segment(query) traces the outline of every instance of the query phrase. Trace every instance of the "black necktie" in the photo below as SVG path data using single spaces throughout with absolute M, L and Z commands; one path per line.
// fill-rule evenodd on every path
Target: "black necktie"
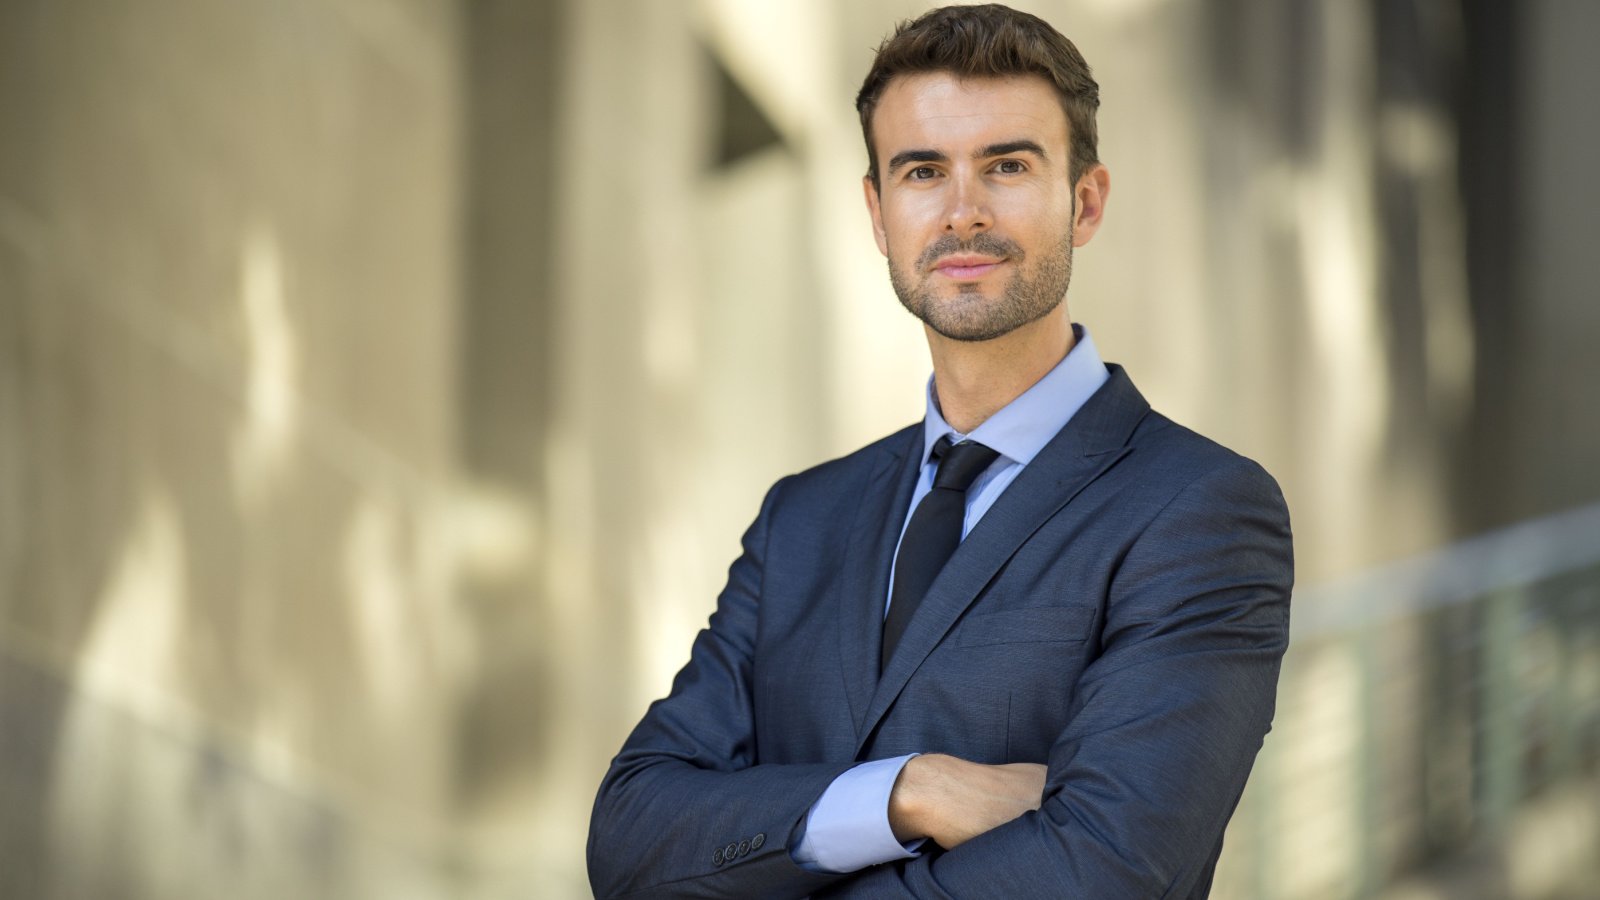
M 969 440 L 954 445 L 948 436 L 941 436 L 933 447 L 933 455 L 938 462 L 933 488 L 918 504 L 902 538 L 896 558 L 894 580 L 889 611 L 885 622 L 880 662 L 885 671 L 898 643 L 922 598 L 961 541 L 968 487 L 999 455 L 996 451 Z

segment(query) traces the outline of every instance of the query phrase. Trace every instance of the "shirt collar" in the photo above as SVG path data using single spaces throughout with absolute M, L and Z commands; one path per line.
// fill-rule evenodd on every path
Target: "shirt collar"
M 927 462 L 933 446 L 941 436 L 950 435 L 953 441 L 971 439 L 997 451 L 1001 456 L 1026 466 L 1110 377 L 1086 328 L 1074 323 L 1075 345 L 1064 358 L 1034 385 L 987 419 L 968 435 L 960 435 L 943 418 L 935 401 L 933 376 L 929 378 L 926 390 L 923 463 Z

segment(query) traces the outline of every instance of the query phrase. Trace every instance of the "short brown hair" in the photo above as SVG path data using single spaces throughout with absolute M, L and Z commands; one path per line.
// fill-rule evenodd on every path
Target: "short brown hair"
M 941 7 L 898 25 L 893 35 L 882 42 L 856 99 L 869 157 L 868 177 L 879 187 L 878 166 L 870 119 L 883 92 L 894 76 L 946 71 L 962 78 L 1040 75 L 1056 88 L 1070 128 L 1070 177 L 1075 181 L 1098 160 L 1095 117 L 1099 102 L 1098 86 L 1089 67 L 1073 43 L 1040 18 L 997 4 Z

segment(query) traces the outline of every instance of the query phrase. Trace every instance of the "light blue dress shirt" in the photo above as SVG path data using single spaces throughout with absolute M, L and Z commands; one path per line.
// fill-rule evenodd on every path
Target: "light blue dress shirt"
M 968 487 L 962 535 L 963 540 L 1026 465 L 1047 445 L 1109 377 L 1090 335 L 1081 325 L 1073 325 L 1076 345 L 1048 374 L 965 436 L 947 424 L 937 405 L 932 377 L 928 383 L 923 435 L 923 466 L 901 529 L 902 540 L 912 512 L 932 487 L 937 467 L 930 450 L 941 436 L 949 435 L 953 441 L 974 440 L 998 452 L 998 458 Z M 907 846 L 896 840 L 888 823 L 888 799 L 901 769 L 914 754 L 859 764 L 836 778 L 809 811 L 802 836 L 791 853 L 797 864 L 814 871 L 849 872 L 888 861 L 916 857 L 921 840 Z M 885 601 L 885 615 L 892 592 L 893 566 Z

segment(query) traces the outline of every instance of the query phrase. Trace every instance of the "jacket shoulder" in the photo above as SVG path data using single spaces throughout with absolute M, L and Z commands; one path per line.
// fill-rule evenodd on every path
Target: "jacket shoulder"
M 1129 445 L 1133 450 L 1127 461 L 1144 469 L 1148 476 L 1155 476 L 1175 490 L 1181 490 L 1197 481 L 1208 480 L 1246 484 L 1277 498 L 1281 505 L 1281 489 L 1271 474 L 1256 461 L 1235 451 L 1152 410 L 1141 421 L 1130 436 Z

